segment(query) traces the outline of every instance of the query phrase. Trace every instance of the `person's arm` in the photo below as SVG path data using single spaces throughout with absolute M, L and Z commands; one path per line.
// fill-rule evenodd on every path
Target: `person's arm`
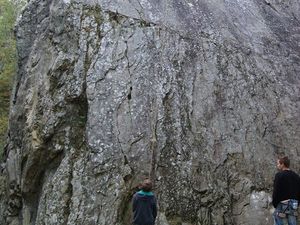
M 278 198 L 279 192 L 279 174 L 276 174 L 275 177 L 273 187 L 272 202 L 272 203 L 274 207 L 275 208 L 276 208 L 279 202 Z
M 136 210 L 137 204 L 137 200 L 136 195 L 134 195 L 132 201 L 132 211 L 134 212 Z
M 298 189 L 297 196 L 297 200 L 300 201 L 300 177 L 297 173 L 298 177 L 298 186 L 297 184 Z M 299 203 L 298 204 L 299 206 Z
M 154 202 L 152 206 L 152 212 L 154 219 L 157 217 L 157 202 L 155 196 L 154 198 Z

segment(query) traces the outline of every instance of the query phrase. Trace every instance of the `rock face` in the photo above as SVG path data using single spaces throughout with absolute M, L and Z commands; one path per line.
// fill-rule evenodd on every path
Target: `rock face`
M 287 153 L 292 159 L 292 168 L 299 173 L 300 149 L 300 2 L 296 0 L 220 0 L 30 0 L 16 28 L 19 57 L 19 68 L 12 98 L 9 135 L 1 170 L 0 225 L 129 225 L 131 216 L 131 199 L 138 183 L 148 175 L 154 180 L 159 206 L 158 225 L 273 225 L 270 205 L 273 177 L 276 170 L 275 160 L 279 153 Z

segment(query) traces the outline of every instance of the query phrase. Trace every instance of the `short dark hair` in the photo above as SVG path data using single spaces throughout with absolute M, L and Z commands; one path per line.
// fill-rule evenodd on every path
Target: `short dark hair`
M 142 182 L 141 186 L 141 190 L 146 191 L 144 192 L 148 192 L 152 191 L 152 183 L 150 179 L 146 179 Z
M 284 157 L 279 157 L 278 159 L 280 164 L 282 164 L 286 167 L 289 168 L 290 164 L 290 161 L 288 157 L 286 156 L 282 156 Z

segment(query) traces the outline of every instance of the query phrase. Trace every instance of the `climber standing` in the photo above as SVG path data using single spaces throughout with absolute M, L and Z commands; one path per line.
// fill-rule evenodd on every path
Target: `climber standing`
M 297 213 L 298 203 L 300 199 L 300 176 L 293 171 L 289 169 L 290 161 L 287 156 L 284 156 L 277 159 L 277 167 L 279 171 L 275 176 L 274 182 L 272 199 L 272 203 L 275 208 L 274 214 L 273 214 L 275 225 L 283 225 L 284 221 L 288 221 L 288 225 L 297 225 Z
M 145 179 L 142 183 L 140 187 L 140 191 L 136 192 L 133 197 L 132 203 L 133 215 L 133 224 L 136 225 L 154 225 L 157 214 L 157 203 L 156 198 L 153 193 L 152 190 L 152 183 L 149 179 Z

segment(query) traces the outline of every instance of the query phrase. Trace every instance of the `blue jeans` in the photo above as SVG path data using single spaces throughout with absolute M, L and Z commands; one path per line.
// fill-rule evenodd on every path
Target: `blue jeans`
M 294 199 L 290 200 L 289 201 L 287 204 L 279 203 L 275 210 L 274 214 L 273 215 L 274 221 L 274 225 L 282 225 L 286 224 L 287 221 L 288 225 L 297 225 L 297 218 L 294 213 L 296 213 L 297 209 L 293 208 L 293 203 L 296 201 L 298 204 L 297 200 L 292 200 Z M 279 213 L 283 213 L 282 215 Z M 286 215 L 285 216 L 285 217 L 282 216 Z

